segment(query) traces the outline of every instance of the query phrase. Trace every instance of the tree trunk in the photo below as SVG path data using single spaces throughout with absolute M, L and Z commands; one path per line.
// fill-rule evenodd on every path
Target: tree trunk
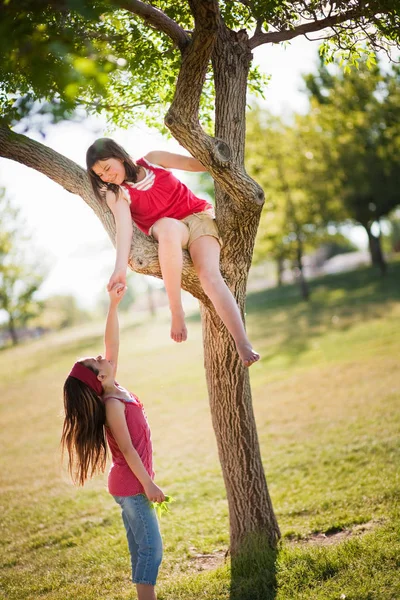
M 231 337 L 216 315 L 210 310 L 201 305 L 201 309 L 204 343 L 204 360 L 211 413 L 228 500 L 230 527 L 230 551 L 234 556 L 251 533 L 263 533 L 269 545 L 275 547 L 280 534 L 265 480 L 252 404 L 248 370 L 243 367 Z
M 250 533 L 263 533 L 271 546 L 275 547 L 280 534 L 268 491 L 262 463 L 252 403 L 248 369 L 244 368 L 238 356 L 232 339 L 212 309 L 203 306 L 201 310 L 203 326 L 205 367 L 213 425 L 215 432 L 229 506 L 231 553 L 236 554 Z M 214 75 L 216 92 L 216 138 L 224 140 L 230 148 L 232 161 L 243 166 L 244 152 L 246 93 L 248 71 L 251 58 L 245 33 L 234 33 L 221 26 L 213 56 Z M 232 199 L 216 184 L 216 209 L 218 222 L 223 225 L 224 244 L 221 254 L 221 271 L 237 300 L 243 316 L 244 312 L 247 280 L 261 209 L 260 205 L 256 211 L 250 201 L 242 210 L 235 209 Z
M 299 284 L 301 295 L 304 300 L 308 301 L 310 296 L 309 287 L 306 279 L 304 275 L 303 259 L 303 255 L 302 244 L 299 233 L 297 233 L 296 263 L 295 270 L 295 277 Z
M 8 329 L 12 342 L 13 345 L 17 345 L 19 341 L 18 338 L 17 332 L 15 326 L 14 320 L 11 314 L 10 316 L 9 314 Z
M 276 271 L 277 281 L 276 283 L 278 288 L 282 287 L 283 283 L 284 260 L 281 255 L 276 258 Z
M 384 257 L 381 245 L 381 234 L 374 236 L 371 230 L 371 225 L 364 225 L 368 236 L 369 245 L 369 249 L 371 257 L 371 261 L 372 265 L 378 268 L 382 276 L 386 275 L 387 269 L 387 264 Z
M 284 191 L 287 205 L 286 209 L 288 221 L 290 222 L 293 227 L 293 231 L 296 237 L 296 263 L 294 271 L 295 280 L 299 283 L 302 298 L 305 300 L 309 300 L 309 288 L 306 280 L 304 276 L 302 259 L 303 257 L 302 230 L 297 218 L 295 205 L 292 199 L 292 193 L 286 175 L 282 155 L 278 154 L 276 164 L 283 191 Z

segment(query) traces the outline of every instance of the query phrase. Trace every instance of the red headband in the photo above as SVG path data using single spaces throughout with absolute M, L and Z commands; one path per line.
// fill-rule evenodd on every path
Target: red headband
M 88 385 L 97 395 L 101 396 L 103 393 L 103 388 L 101 382 L 97 379 L 97 375 L 90 369 L 81 363 L 76 361 L 69 375 L 70 376 L 75 378 Z

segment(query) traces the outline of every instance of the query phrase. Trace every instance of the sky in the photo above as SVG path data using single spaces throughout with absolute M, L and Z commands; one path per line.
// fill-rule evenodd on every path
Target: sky
M 34 170 L 10 160 L 0 158 L 0 186 L 5 187 L 8 196 L 14 205 L 19 207 L 27 232 L 32 234 L 33 256 L 46 265 L 48 275 L 41 289 L 41 297 L 57 294 L 73 294 L 84 308 L 91 308 L 96 304 L 113 269 L 115 251 L 99 220 L 81 198 L 66 191 L 60 186 Z M 265 73 L 271 76 L 262 105 L 274 113 L 283 115 L 307 110 L 307 101 L 301 75 L 316 69 L 318 44 L 301 38 L 293 41 L 290 45 L 263 46 L 254 50 L 254 62 Z M 106 123 L 92 118 L 80 124 L 65 122 L 49 128 L 45 140 L 28 132 L 29 137 L 34 137 L 84 167 L 86 150 L 93 140 L 106 134 Z M 140 126 L 134 129 L 113 131 L 111 136 L 137 158 L 154 149 L 186 153 L 175 140 L 164 139 L 158 132 Z

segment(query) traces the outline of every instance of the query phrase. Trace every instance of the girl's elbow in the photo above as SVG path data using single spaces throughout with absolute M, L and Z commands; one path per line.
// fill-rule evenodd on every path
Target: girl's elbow
M 120 444 L 118 445 L 121 452 L 126 460 L 131 456 L 132 452 L 132 446 L 128 443 L 124 444 Z

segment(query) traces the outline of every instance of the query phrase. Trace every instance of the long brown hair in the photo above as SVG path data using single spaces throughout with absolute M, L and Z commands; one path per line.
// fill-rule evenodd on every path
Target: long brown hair
M 93 191 L 98 200 L 104 201 L 104 192 L 107 188 L 112 190 L 117 195 L 120 187 L 115 184 L 103 182 L 97 174 L 93 171 L 92 167 L 100 160 L 106 160 L 111 158 L 120 159 L 124 166 L 126 177 L 126 181 L 136 182 L 140 167 L 134 163 L 132 159 L 126 151 L 118 144 L 113 140 L 109 138 L 98 138 L 88 149 L 86 155 L 87 172 L 92 186 Z
M 68 470 L 74 483 L 78 485 L 83 485 L 87 479 L 91 477 L 97 472 L 103 472 L 106 466 L 107 452 L 107 446 L 105 432 L 105 424 L 106 416 L 104 404 L 99 396 L 86 384 L 70 376 L 66 380 L 64 386 L 64 407 L 65 415 L 61 439 L 62 454 L 67 450 L 68 456 Z

